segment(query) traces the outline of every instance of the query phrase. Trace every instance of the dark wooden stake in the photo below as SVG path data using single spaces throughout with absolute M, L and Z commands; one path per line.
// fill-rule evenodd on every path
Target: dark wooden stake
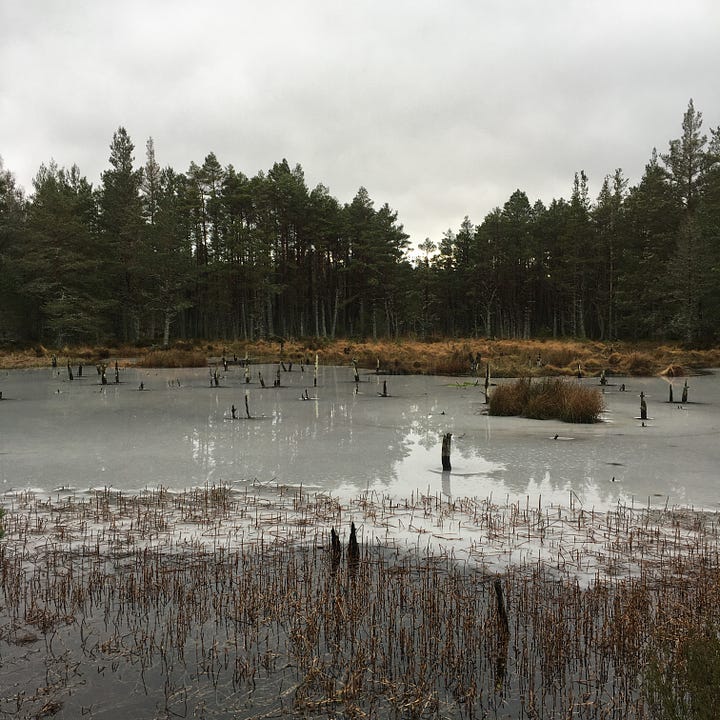
M 509 636 L 509 626 L 508 617 L 505 605 L 502 584 L 500 579 L 496 578 L 493 583 L 495 592 L 499 630 L 501 638 Z
M 443 438 L 442 445 L 441 457 L 442 461 L 442 467 L 443 471 L 448 471 L 452 470 L 451 465 L 450 457 L 451 453 L 451 443 L 452 433 L 446 433 Z
M 342 552 L 340 538 L 333 526 L 331 529 L 331 561 L 333 569 L 336 569 L 339 564 Z
M 668 401 L 669 403 L 673 403 L 674 402 L 673 397 L 673 389 L 672 385 L 669 385 L 669 397 Z
M 348 563 L 357 563 L 360 556 L 359 545 L 357 539 L 356 527 L 352 521 L 351 526 L 348 548 Z

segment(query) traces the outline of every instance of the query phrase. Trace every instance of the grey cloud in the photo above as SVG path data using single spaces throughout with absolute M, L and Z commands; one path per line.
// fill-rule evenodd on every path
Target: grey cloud
M 621 166 L 632 182 L 637 182 L 654 145 L 662 149 L 679 134 L 681 117 L 691 96 L 709 128 L 720 123 L 720 98 L 716 92 L 718 7 L 712 0 L 685 2 L 534 2 L 368 2 L 360 3 L 271 1 L 262 4 L 226 2 L 89 2 L 49 3 L 31 0 L 0 9 L 0 67 L 4 67 L 0 97 L 0 156 L 26 189 L 41 162 L 76 163 L 94 184 L 105 169 L 113 130 L 124 124 L 135 143 L 137 164 L 143 163 L 145 138 L 154 137 L 159 161 L 181 171 L 213 150 L 221 161 L 251 175 L 283 157 L 303 165 L 309 185 L 322 181 L 341 202 L 348 202 L 363 184 L 377 203 L 389 202 L 414 240 L 439 239 L 447 227 L 457 227 L 466 213 L 476 222 L 519 187 L 533 200 L 569 195 L 574 171 L 584 168 L 596 193 L 604 175 Z

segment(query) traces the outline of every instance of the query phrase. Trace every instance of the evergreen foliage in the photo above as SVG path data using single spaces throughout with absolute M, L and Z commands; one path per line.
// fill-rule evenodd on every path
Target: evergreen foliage
M 302 167 L 283 160 L 250 178 L 211 153 L 184 173 L 158 164 L 153 139 L 148 139 L 144 166 L 135 164 L 134 144 L 122 126 L 112 136 L 108 168 L 94 189 L 75 166 L 67 170 L 52 163 L 40 167 L 29 198 L 17 187 L 11 172 L 0 166 L 0 342 L 147 342 L 165 345 L 178 338 L 227 338 L 318 337 L 395 338 L 402 336 L 576 337 L 603 340 L 678 340 L 694 346 L 717 343 L 720 324 L 720 128 L 703 133 L 702 116 L 690 101 L 682 120 L 680 137 L 669 142 L 666 154 L 653 151 L 640 181 L 631 187 L 619 168 L 604 178 L 596 201 L 591 200 L 587 175 L 579 170 L 570 185 L 570 199 L 556 198 L 546 206 L 518 189 L 476 225 L 466 215 L 459 227 L 419 244 L 416 258 L 408 255 L 408 238 L 396 212 L 386 204 L 376 205 L 364 187 L 344 206 L 322 184 L 309 190 Z

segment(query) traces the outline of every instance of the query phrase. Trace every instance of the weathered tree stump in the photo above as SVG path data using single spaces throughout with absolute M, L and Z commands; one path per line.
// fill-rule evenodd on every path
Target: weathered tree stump
M 452 468 L 450 459 L 451 451 L 451 443 L 452 433 L 446 433 L 443 438 L 441 454 L 442 466 L 443 471 L 451 471 Z
M 360 557 L 359 545 L 357 539 L 356 527 L 352 521 L 351 527 L 347 554 L 348 552 L 348 563 L 357 563 Z
M 502 583 L 498 577 L 494 581 L 494 587 L 496 598 L 498 629 L 498 642 L 495 656 L 494 681 L 495 686 L 498 690 L 502 688 L 504 684 L 507 670 L 507 666 L 509 643 L 510 636 L 508 618 L 503 595 Z
M 504 598 L 501 579 L 497 578 L 493 582 L 496 599 L 496 604 L 498 623 L 498 631 L 501 638 L 509 636 L 509 623 Z
M 338 567 L 341 557 L 342 551 L 341 544 L 339 536 L 333 526 L 331 529 L 331 560 L 333 569 L 336 569 Z

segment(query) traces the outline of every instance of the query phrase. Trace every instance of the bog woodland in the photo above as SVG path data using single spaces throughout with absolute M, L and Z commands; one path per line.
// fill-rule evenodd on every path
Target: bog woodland
M 119 343 L 163 346 L 179 339 L 253 340 L 301 337 L 371 339 L 413 337 L 421 340 L 448 337 L 535 338 L 573 337 L 604 341 L 671 341 L 697 346 L 715 343 L 720 323 L 720 129 L 704 130 L 702 114 L 690 100 L 674 139 L 648 138 L 650 153 L 642 178 L 632 186 L 620 168 L 609 168 L 597 197 L 590 197 L 589 180 L 581 168 L 568 182 L 568 195 L 544 204 L 518 189 L 477 223 L 467 216 L 440 237 L 416 239 L 412 248 L 398 213 L 360 187 L 352 201 L 343 205 L 321 184 L 308 189 L 302 166 L 283 159 L 252 176 L 212 153 L 183 171 L 159 164 L 152 137 L 146 141 L 144 159 L 138 159 L 135 144 L 122 126 L 112 134 L 107 168 L 95 187 L 77 166 L 59 167 L 50 159 L 38 169 L 31 189 L 17 187 L 11 168 L 0 168 L 0 344 L 44 343 L 49 346 Z

